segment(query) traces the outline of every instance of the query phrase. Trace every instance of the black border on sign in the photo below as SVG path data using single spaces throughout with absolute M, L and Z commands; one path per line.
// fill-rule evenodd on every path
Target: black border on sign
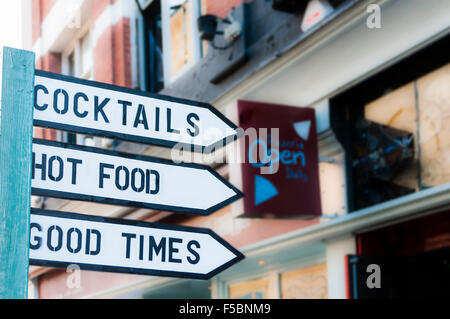
M 236 132 L 233 135 L 228 136 L 208 146 L 170 141 L 161 139 L 149 138 L 134 135 L 118 133 L 109 131 L 53 122 L 41 120 L 34 120 L 33 124 L 40 127 L 49 128 L 84 134 L 116 139 L 171 148 L 179 144 L 183 149 L 190 150 L 194 152 L 211 153 L 219 149 L 240 137 L 236 131 L 237 126 L 211 105 L 207 103 L 199 102 L 141 91 L 119 86 L 88 80 L 73 77 L 40 70 L 35 70 L 35 75 L 68 82 L 109 90 L 162 100 L 196 107 L 205 108 L 209 110 L 232 129 Z
M 32 187 L 31 191 L 32 195 L 88 201 L 98 202 L 98 203 L 154 209 L 164 211 L 169 211 L 179 213 L 207 216 L 241 198 L 245 195 L 242 192 L 226 180 L 209 166 L 193 163 L 175 163 L 169 160 L 160 158 L 114 151 L 92 147 L 64 143 L 40 139 L 33 139 L 33 143 L 37 144 L 86 152 L 88 152 L 143 161 L 167 165 L 180 166 L 195 169 L 206 170 L 210 173 L 226 186 L 236 193 L 235 195 L 207 209 L 195 209 L 187 207 L 156 204 L 124 200 L 120 199 L 74 193 L 61 191 L 57 191 Z
M 205 234 L 209 235 L 227 249 L 233 253 L 236 257 L 224 264 L 206 274 L 201 274 L 185 272 L 167 271 L 159 270 L 114 266 L 79 263 L 61 262 L 48 260 L 34 259 L 29 260 L 30 265 L 50 267 L 65 268 L 70 265 L 78 265 L 80 269 L 97 271 L 112 272 L 146 275 L 195 279 L 207 280 L 246 257 L 243 254 L 233 247 L 211 230 L 206 228 L 191 227 L 147 222 L 135 220 L 123 219 L 80 214 L 58 211 L 46 210 L 31 208 L 31 214 L 59 218 L 89 221 L 103 223 L 125 225 L 149 228 L 188 232 Z

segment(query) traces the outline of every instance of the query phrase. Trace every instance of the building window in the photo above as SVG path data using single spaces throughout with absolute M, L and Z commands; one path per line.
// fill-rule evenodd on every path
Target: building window
M 62 55 L 62 74 L 89 80 L 93 80 L 93 49 L 90 30 L 86 27 L 84 27 L 72 43 L 68 46 L 66 51 Z M 58 132 L 58 140 L 64 142 L 74 144 L 78 144 L 92 146 L 94 145 L 94 140 L 93 136 L 89 136 L 82 134 L 63 132 Z
M 146 60 L 147 70 L 146 74 L 147 82 L 147 91 L 154 93 L 158 92 L 164 88 L 163 52 L 162 39 L 161 5 L 159 0 L 158 1 L 154 1 L 148 6 L 144 12 L 144 19 L 146 43 Z
M 197 19 L 200 14 L 200 0 L 171 0 L 169 1 L 162 1 L 161 5 L 163 41 L 164 55 L 164 64 L 165 84 L 168 85 L 185 72 L 201 58 L 201 43 L 197 28 Z
M 66 51 L 62 55 L 62 72 L 63 74 L 85 79 L 92 80 L 93 78 L 93 49 L 91 37 L 91 32 L 85 29 L 81 36 L 76 37 L 72 44 L 68 46 Z
M 86 79 L 93 79 L 93 47 L 91 43 L 92 39 L 91 38 L 91 34 L 89 31 L 79 40 L 80 60 L 80 77 Z
M 72 51 L 67 58 L 67 75 L 74 76 L 75 76 L 75 55 L 74 51 Z
M 229 295 L 230 299 L 264 299 L 269 298 L 269 290 L 270 282 L 269 278 L 263 278 L 259 279 L 240 283 L 234 284 L 229 286 Z
M 169 60 L 170 60 L 171 72 L 170 77 L 176 77 L 179 72 L 193 61 L 193 43 L 192 34 L 191 7 L 189 0 L 172 0 L 169 9 L 170 41 L 170 46 L 171 48 Z
M 328 299 L 328 293 L 327 268 L 326 264 L 320 264 L 314 266 L 296 270 L 282 273 L 280 278 L 281 288 L 281 298 L 286 299 Z
M 383 72 L 331 100 L 331 110 L 332 126 L 346 151 L 348 195 L 350 211 L 360 209 L 431 187 L 450 182 L 450 137 L 448 127 L 450 127 L 450 101 L 448 92 L 450 87 L 450 67 L 447 56 L 442 53 L 449 40 L 443 39 Z
M 156 92 L 169 85 L 196 63 L 198 62 L 202 55 L 201 42 L 198 34 L 197 23 L 197 19 L 200 15 L 200 0 L 170 0 L 166 1 L 154 1 L 146 8 L 144 12 L 147 47 L 147 91 Z
M 230 284 L 228 287 L 228 295 L 230 299 L 270 299 L 274 298 L 293 299 L 324 299 L 328 298 L 327 264 L 316 260 L 312 264 L 304 265 L 298 265 L 294 268 L 291 266 L 287 269 L 274 270 L 269 272 L 257 279 Z

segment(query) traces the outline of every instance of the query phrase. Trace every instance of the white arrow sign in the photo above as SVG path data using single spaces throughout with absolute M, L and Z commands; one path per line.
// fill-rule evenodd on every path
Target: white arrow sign
M 36 70 L 35 77 L 34 125 L 44 127 L 138 142 L 168 147 L 182 146 L 194 151 L 210 152 L 221 147 L 237 138 L 236 126 L 213 107 L 207 104 L 134 90 L 102 83 L 64 76 L 57 74 Z
M 168 160 L 138 155 L 122 153 L 96 148 L 66 144 L 44 140 L 35 139 L 33 143 L 32 162 L 32 194 L 35 195 L 80 200 L 94 201 L 102 203 L 149 208 L 183 213 L 208 215 L 242 197 L 242 193 L 208 166 L 189 163 L 176 164 Z
M 57 211 L 49 211 L 32 209 L 30 220 L 30 245 L 29 256 L 31 265 L 36 265 L 56 267 L 66 267 L 72 264 L 78 265 L 80 269 L 164 276 L 203 279 L 208 279 L 244 258 L 242 254 L 209 229 L 156 224 L 132 220 L 127 220 L 69 213 Z

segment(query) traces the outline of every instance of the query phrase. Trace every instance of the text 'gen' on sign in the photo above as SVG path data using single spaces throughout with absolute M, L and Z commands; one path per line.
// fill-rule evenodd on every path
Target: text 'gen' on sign
M 242 197 L 242 193 L 208 166 L 190 163 L 184 163 L 176 164 L 171 161 L 152 157 L 122 153 L 96 148 L 35 139 L 33 143 L 32 160 L 32 195 L 55 197 L 68 199 L 92 201 L 109 204 L 149 208 L 158 210 L 192 214 L 208 215 Z
M 103 271 L 201 279 L 208 279 L 244 258 L 242 254 L 209 229 L 157 224 L 138 221 L 69 213 L 58 211 L 51 211 L 32 209 L 30 221 L 30 264 L 54 267 L 66 267 L 71 264 L 77 264 L 81 269 Z
M 36 69 L 35 82 L 34 125 L 92 135 L 96 135 L 125 140 L 167 147 L 172 147 L 176 145 L 186 147 L 190 150 L 208 153 L 220 148 L 238 137 L 236 126 L 212 106 L 208 104 L 144 92 L 97 82 L 80 79 L 42 71 Z

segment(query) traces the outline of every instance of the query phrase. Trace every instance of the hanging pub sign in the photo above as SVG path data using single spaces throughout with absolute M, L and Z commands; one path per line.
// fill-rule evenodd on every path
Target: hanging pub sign
M 240 140 L 240 147 L 241 157 L 239 167 L 239 174 L 231 174 L 240 181 L 232 181 L 240 185 L 247 196 L 243 199 L 243 207 L 238 208 L 243 211 L 242 217 L 258 217 L 267 216 L 279 218 L 312 218 L 322 215 L 321 208 L 318 163 L 318 150 L 316 130 L 315 112 L 313 108 L 305 108 L 246 101 L 238 101 L 237 110 L 238 126 L 244 130 L 246 137 Z

